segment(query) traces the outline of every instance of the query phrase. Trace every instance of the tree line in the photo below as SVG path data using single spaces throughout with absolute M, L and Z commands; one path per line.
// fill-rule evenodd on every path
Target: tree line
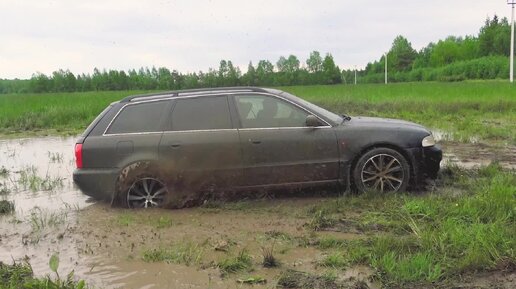
M 509 74 L 510 33 L 510 24 L 507 18 L 500 19 L 495 15 L 492 19 L 487 18 L 477 36 L 456 37 L 451 35 L 445 39 L 430 43 L 417 52 L 405 37 L 399 36 L 395 38 L 391 47 L 387 54 L 387 64 L 389 75 L 389 81 L 395 82 L 416 81 L 459 81 L 467 79 L 485 79 L 508 78 Z M 384 82 L 385 54 L 378 60 L 368 63 L 364 70 L 359 71 L 360 82 Z M 354 71 L 350 69 L 343 71 L 343 76 L 349 78 L 353 75 Z
M 335 63 L 332 55 L 327 53 L 324 57 L 318 52 L 314 50 L 306 61 L 306 66 L 301 66 L 301 62 L 296 56 L 280 57 L 275 66 L 269 60 L 260 60 L 255 67 L 251 61 L 246 72 L 242 73 L 238 67 L 234 66 L 231 60 L 221 60 L 218 69 L 210 69 L 206 72 L 183 73 L 163 67 L 141 68 L 137 70 L 104 70 L 94 69 L 93 74 L 86 74 L 74 75 L 70 70 L 61 70 L 55 71 L 49 76 L 42 73 L 36 73 L 28 80 L 0 80 L 0 93 L 33 92 L 31 93 L 53 92 L 95 91 L 114 90 L 170 90 L 194 88 L 232 86 L 281 86 L 313 84 L 336 84 L 342 82 L 341 70 Z
M 221 60 L 217 69 L 210 69 L 206 72 L 183 73 L 164 67 L 141 68 L 137 70 L 104 70 L 94 69 L 92 74 L 75 74 L 68 70 L 58 70 L 49 75 L 35 72 L 29 80 L 15 80 L 0 79 L 0 93 L 26 93 L 125 90 L 169 90 L 210 87 L 233 86 L 279 86 L 354 83 L 355 70 L 349 69 L 341 70 L 335 63 L 333 56 L 328 52 L 324 57 L 317 51 L 312 51 L 303 64 L 296 55 L 282 56 L 274 64 L 268 60 L 261 60 L 255 65 L 250 61 L 245 74 L 229 60 Z M 395 38 L 390 49 L 387 53 L 387 62 L 390 82 L 416 81 L 458 81 L 466 79 L 484 79 L 507 78 L 509 74 L 510 26 L 507 19 L 495 17 L 486 19 L 477 36 L 456 37 L 452 36 L 429 44 L 417 52 L 407 38 L 400 35 Z M 384 82 L 385 55 L 378 60 L 368 63 L 364 69 L 356 71 L 358 83 Z

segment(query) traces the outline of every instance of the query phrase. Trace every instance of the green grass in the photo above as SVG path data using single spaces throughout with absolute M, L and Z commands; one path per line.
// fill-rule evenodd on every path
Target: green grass
M 505 81 L 469 81 L 456 83 L 431 82 L 380 84 L 300 86 L 284 87 L 280 88 L 311 101 L 338 113 L 347 113 L 353 115 L 360 115 L 399 118 L 420 123 L 432 129 L 437 129 L 443 132 L 445 138 L 458 141 L 483 140 L 516 143 L 516 90 L 514 86 Z M 110 103 L 128 95 L 142 93 L 142 91 L 117 91 L 112 92 L 59 93 L 0 95 L 0 134 L 75 134 L 83 131 L 92 120 Z
M 23 168 L 20 172 L 20 177 L 17 182 L 25 188 L 23 189 L 29 189 L 32 191 L 51 191 L 57 188 L 63 188 L 63 178 L 59 177 L 51 177 L 48 173 L 43 177 L 39 176 L 37 168 L 33 166 L 29 166 Z
M 324 211 L 335 216 L 341 216 L 360 207 L 365 211 L 353 218 L 357 224 L 378 222 L 388 226 L 388 230 L 379 231 L 380 226 L 362 226 L 364 231 L 374 233 L 363 239 L 338 241 L 328 238 L 319 240 L 318 245 L 321 249 L 331 250 L 319 265 L 334 268 L 345 268 L 354 264 L 364 264 L 373 267 L 384 284 L 392 287 L 406 286 L 415 282 L 432 283 L 459 276 L 464 273 L 515 267 L 516 260 L 516 173 L 504 170 L 499 166 L 494 164 L 475 170 L 449 168 L 441 174 L 442 182 L 448 184 L 456 183 L 464 192 L 460 194 L 450 185 L 421 196 L 409 194 L 391 194 L 373 199 L 367 195 L 348 197 L 326 202 L 308 213 Z M 372 222 L 371 213 L 375 216 Z
M 33 133 L 38 131 L 61 134 L 66 133 L 75 134 L 83 131 L 87 126 L 109 103 L 119 100 L 127 95 L 143 93 L 141 91 L 119 91 L 115 92 L 95 92 L 71 93 L 20 94 L 0 95 L 0 133 Z
M 308 228 L 313 229 L 311 230 L 317 231 L 325 229 L 334 226 L 337 222 L 337 221 L 327 210 L 323 209 L 319 210 L 316 210 L 312 215 L 312 217 L 309 223 L 307 224 Z
M 313 86 L 283 87 L 282 89 L 292 93 L 336 112 L 358 115 L 399 118 L 420 123 L 432 129 L 437 129 L 446 133 L 445 137 L 456 141 L 467 141 L 471 139 L 501 141 L 516 144 L 516 87 L 507 82 L 497 81 L 470 81 L 457 83 L 426 82 L 418 83 L 368 84 L 357 85 Z
M 344 268 L 348 266 L 349 264 L 349 260 L 340 252 L 335 252 L 326 256 L 323 260 L 318 263 L 318 265 L 326 267 L 339 268 Z
M 246 250 L 241 250 L 237 256 L 225 258 L 217 264 L 222 274 L 225 275 L 242 271 L 250 271 L 253 266 L 251 257 Z
M 201 245 L 195 244 L 191 242 L 183 242 L 169 247 L 163 248 L 156 248 L 147 250 L 143 252 L 143 260 L 147 262 L 164 262 L 178 264 L 192 265 L 196 265 L 200 264 L 202 257 L 204 253 L 204 249 Z
M 26 263 L 14 263 L 10 265 L 0 262 L 0 289 L 17 289 L 21 288 L 42 289 L 79 289 L 88 288 L 83 280 L 76 281 L 73 274 L 73 270 L 65 279 L 61 279 L 58 275 L 57 278 L 52 278 L 48 275 L 44 277 L 35 277 L 30 264 Z
M 339 239 L 331 236 L 327 237 L 324 237 L 319 239 L 317 243 L 317 247 L 324 250 L 325 249 L 336 248 L 340 248 L 344 247 L 347 243 L 347 241 L 343 239 Z
M 65 224 L 68 217 L 68 211 L 54 211 L 42 209 L 36 206 L 35 208 L 31 209 L 30 214 L 28 218 L 28 222 L 29 222 L 34 233 L 42 232 L 45 228 L 52 227 L 54 228 L 59 226 Z

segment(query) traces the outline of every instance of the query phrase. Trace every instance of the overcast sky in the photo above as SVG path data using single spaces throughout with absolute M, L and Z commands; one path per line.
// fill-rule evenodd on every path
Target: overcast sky
M 330 52 L 341 68 L 363 67 L 389 49 L 394 38 L 400 34 L 408 38 L 414 48 L 419 50 L 430 42 L 450 36 L 476 35 L 488 16 L 510 17 L 510 8 L 504 0 L 375 0 L 371 1 L 357 0 L 308 0 L 227 0 L 221 1 L 195 0 L 170 0 L 0 0 L 0 78 L 29 78 L 35 71 L 48 74 L 58 69 L 69 69 L 74 73 L 91 73 L 95 67 L 102 69 L 127 69 L 143 67 L 163 66 L 183 72 L 207 71 L 210 67 L 217 68 L 221 59 L 230 59 L 245 72 L 250 60 L 255 64 L 262 58 L 275 63 L 280 56 L 297 55 L 303 64 L 311 51 Z

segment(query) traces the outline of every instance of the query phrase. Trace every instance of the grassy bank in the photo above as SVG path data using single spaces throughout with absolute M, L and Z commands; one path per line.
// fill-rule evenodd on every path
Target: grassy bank
M 389 287 L 418 287 L 415 285 L 444 284 L 466 274 L 480 271 L 499 270 L 514 270 L 516 263 L 516 213 L 516 177 L 513 171 L 504 171 L 496 164 L 476 170 L 467 170 L 456 168 L 446 168 L 441 177 L 441 185 L 432 193 L 422 196 L 393 194 L 381 197 L 364 195 L 344 198 L 312 208 L 309 213 L 312 217 L 311 225 L 319 230 L 357 230 L 369 234 L 368 238 L 357 240 L 337 240 L 329 238 L 319 240 L 318 246 L 327 251 L 327 256 L 320 262 L 321 266 L 343 269 L 356 264 L 364 264 L 373 267 L 383 284 Z M 361 211 L 359 215 L 350 216 L 346 213 Z
M 508 83 L 497 81 L 479 81 L 477 82 L 445 83 L 429 82 L 411 83 L 347 85 L 285 87 L 281 88 L 338 113 L 398 118 L 404 119 L 420 123 L 432 129 L 444 132 L 444 137 L 458 141 L 485 140 L 516 144 L 516 88 Z M 61 134 L 81 132 L 94 118 L 102 110 L 110 103 L 128 95 L 142 93 L 141 91 L 110 92 L 60 93 L 52 94 L 30 94 L 0 95 L 0 133 L 5 135 L 15 133 L 20 134 Z

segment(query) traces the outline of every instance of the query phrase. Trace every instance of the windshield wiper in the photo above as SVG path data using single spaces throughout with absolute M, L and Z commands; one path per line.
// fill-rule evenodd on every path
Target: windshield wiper
M 352 120 L 351 119 L 351 117 L 345 114 L 341 114 L 341 116 L 343 119 L 341 123 L 341 124 L 345 122 L 346 121 Z

